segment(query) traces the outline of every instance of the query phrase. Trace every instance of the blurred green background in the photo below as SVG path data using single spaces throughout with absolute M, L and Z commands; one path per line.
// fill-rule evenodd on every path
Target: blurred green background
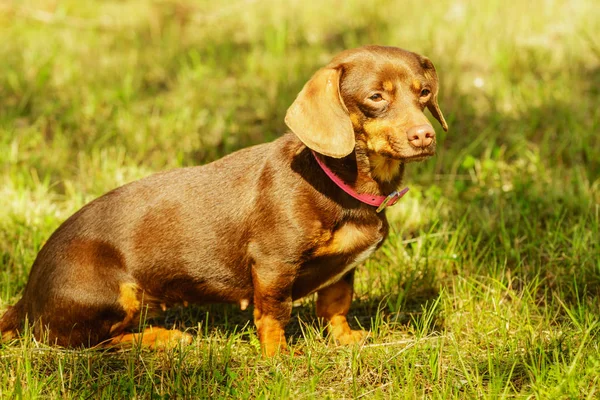
M 366 44 L 394 45 L 429 56 L 436 66 L 441 83 L 440 104 L 450 127 L 447 134 L 434 122 L 439 137 L 437 157 L 409 168 L 405 181 L 413 190 L 390 213 L 393 231 L 388 243 L 362 267 L 358 277 L 356 318 L 381 331 L 374 342 L 386 343 L 398 335 L 412 335 L 418 326 L 462 346 L 435 345 L 425 353 L 437 355 L 435 363 L 422 360 L 424 347 L 416 345 L 410 362 L 350 388 L 338 378 L 344 374 L 332 366 L 333 377 L 314 382 L 292 373 L 281 375 L 282 395 L 299 396 L 305 385 L 320 394 L 327 382 L 338 384 L 334 397 L 351 397 L 367 393 L 385 396 L 485 396 L 516 395 L 591 397 L 599 391 L 598 322 L 600 287 L 600 40 L 600 6 L 593 0 L 509 2 L 503 1 L 295 1 L 134 1 L 5 1 L 0 7 L 0 312 L 19 297 L 36 253 L 55 227 L 85 203 L 119 185 L 164 169 L 207 163 L 242 147 L 273 140 L 287 130 L 283 121 L 286 110 L 311 74 L 341 50 Z M 162 396 L 179 392 L 156 389 L 152 379 L 133 374 L 127 397 L 145 388 Z M 29 384 L 43 395 L 73 395 L 54 384 L 45 387 L 34 373 Z M 414 365 L 422 362 L 428 365 L 463 365 L 458 370 L 442 369 L 430 376 Z M 420 310 L 435 301 L 436 324 L 427 325 Z M 23 371 L 17 358 L 2 361 L 15 377 Z M 235 395 L 217 384 L 206 386 L 206 395 Z M 0 393 L 14 393 L 19 386 L 8 378 L 0 383 Z M 381 366 L 386 354 L 368 361 L 365 367 Z M 498 361 L 493 354 L 500 349 L 511 354 Z M 249 396 L 274 395 L 250 389 Z M 225 381 L 252 384 L 238 377 Z M 499 370 L 490 366 L 505 364 L 512 368 Z M 212 374 L 202 382 L 219 382 Z M 492 331 L 499 339 L 480 335 Z M 23 343 L 7 347 L 18 352 Z M 306 302 L 306 318 L 313 318 Z

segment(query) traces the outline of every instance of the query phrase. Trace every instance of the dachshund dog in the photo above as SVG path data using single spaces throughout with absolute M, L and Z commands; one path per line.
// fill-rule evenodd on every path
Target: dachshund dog
M 380 246 L 389 232 L 385 210 L 408 190 L 399 191 L 406 163 L 424 160 L 436 153 L 436 133 L 424 113 L 426 107 L 446 131 L 448 127 L 437 103 L 438 77 L 430 59 L 395 47 L 368 46 L 342 52 L 307 82 L 287 112 L 285 120 L 291 132 L 270 143 L 243 149 L 206 165 L 165 171 L 118 188 L 89 203 L 68 219 L 49 238 L 33 264 L 23 297 L 0 318 L 0 331 L 4 339 L 15 336 L 27 320 L 35 337 L 61 346 L 117 345 L 137 341 L 154 348 L 192 340 L 190 334 L 151 326 L 142 332 L 132 333 L 147 311 L 159 311 L 176 304 L 228 302 L 254 307 L 254 318 L 263 354 L 269 357 L 286 348 L 284 328 L 291 316 L 292 301 L 317 292 L 316 312 L 339 345 L 362 341 L 365 332 L 351 330 L 346 318 L 352 301 L 354 269 Z

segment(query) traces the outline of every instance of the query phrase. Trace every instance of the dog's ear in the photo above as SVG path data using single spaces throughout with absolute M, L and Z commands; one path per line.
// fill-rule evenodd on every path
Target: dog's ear
M 432 95 L 430 99 L 426 105 L 431 113 L 438 121 L 446 133 L 448 130 L 448 126 L 443 115 L 438 103 L 437 97 L 438 95 L 439 83 L 436 71 L 434 66 L 432 62 L 426 57 L 420 56 L 421 67 L 422 66 L 424 70 L 425 76 L 432 81 Z
M 341 158 L 351 153 L 355 146 L 355 137 L 353 127 L 347 110 L 341 98 L 340 91 L 340 83 L 342 72 L 342 67 L 333 68 L 328 67 L 319 69 L 305 85 L 291 106 L 287 110 L 285 121 L 287 125 L 307 147 L 319 153 L 336 158 Z
M 446 133 L 448 130 L 448 126 L 442 113 L 437 101 L 437 92 L 438 91 L 434 92 L 431 98 L 427 104 L 427 107 L 431 113 L 438 121 Z

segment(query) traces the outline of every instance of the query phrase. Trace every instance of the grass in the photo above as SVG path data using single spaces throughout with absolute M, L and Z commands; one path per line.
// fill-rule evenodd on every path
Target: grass
M 354 326 L 372 330 L 372 341 L 360 347 L 335 348 L 315 320 L 313 298 L 297 303 L 289 329 L 289 342 L 304 355 L 261 359 L 250 311 L 219 305 L 170 310 L 160 322 L 183 327 L 198 335 L 192 345 L 162 353 L 135 349 L 117 352 L 59 349 L 34 341 L 29 334 L 0 347 L 0 397 L 5 398 L 501 398 L 598 398 L 600 391 L 600 49 L 596 36 L 600 10 L 592 1 L 534 1 L 526 3 L 444 1 L 428 3 L 413 1 L 235 1 L 225 4 L 206 1 L 4 1 L 0 6 L 0 312 L 19 298 L 35 256 L 52 231 L 82 205 L 114 187 L 163 169 L 207 163 L 244 146 L 272 140 L 285 131 L 284 112 L 310 74 L 341 49 L 371 43 L 394 45 L 428 55 L 436 65 L 441 82 L 440 103 L 451 129 L 439 135 L 438 157 L 407 170 L 411 193 L 389 212 L 393 232 L 383 248 L 360 267 L 351 318 Z

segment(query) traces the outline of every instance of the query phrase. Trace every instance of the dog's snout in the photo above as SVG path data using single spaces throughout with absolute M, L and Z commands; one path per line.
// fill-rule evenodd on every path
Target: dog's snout
M 434 140 L 435 136 L 435 131 L 431 125 L 427 124 L 422 125 L 414 126 L 410 128 L 407 132 L 408 142 L 413 146 L 419 148 L 425 148 L 429 146 Z

